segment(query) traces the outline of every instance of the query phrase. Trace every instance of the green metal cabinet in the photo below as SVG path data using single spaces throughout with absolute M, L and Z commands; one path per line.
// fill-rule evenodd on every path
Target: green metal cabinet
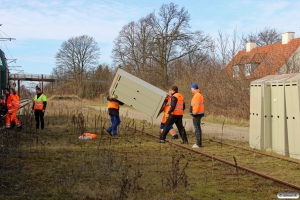
M 164 102 L 165 98 L 167 94 L 166 92 L 146 82 L 121 69 L 118 69 L 115 76 L 112 84 L 110 88 L 110 94 L 114 94 L 118 95 L 118 99 L 123 102 L 127 105 L 153 118 L 157 117 Z

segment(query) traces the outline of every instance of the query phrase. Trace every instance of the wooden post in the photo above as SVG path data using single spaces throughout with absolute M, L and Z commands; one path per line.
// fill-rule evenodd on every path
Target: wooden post
M 20 92 L 20 80 L 18 80 L 18 95 L 21 99 Z
M 43 87 L 43 73 L 42 76 L 42 92 L 44 92 Z

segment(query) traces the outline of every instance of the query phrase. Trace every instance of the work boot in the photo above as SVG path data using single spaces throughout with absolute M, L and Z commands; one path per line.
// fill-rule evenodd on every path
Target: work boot
M 165 140 L 159 140 L 158 143 L 165 143 Z
M 197 144 L 195 144 L 191 147 L 194 148 L 199 148 L 202 147 L 197 145 Z
M 105 129 L 110 136 L 112 136 L 112 131 L 110 131 L 107 129 Z

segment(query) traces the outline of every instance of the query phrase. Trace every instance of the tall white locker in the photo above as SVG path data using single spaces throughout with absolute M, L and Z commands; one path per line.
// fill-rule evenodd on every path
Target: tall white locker
M 286 116 L 287 126 L 288 144 L 289 156 L 293 158 L 300 159 L 300 105 L 300 74 L 297 75 L 285 81 L 285 87 L 286 109 Z
M 271 109 L 272 137 L 272 150 L 277 153 L 279 154 L 288 156 L 288 142 L 286 126 L 286 114 L 285 93 L 285 87 L 284 85 L 286 80 L 295 76 L 297 74 L 285 74 L 279 76 L 275 78 L 270 81 L 271 85 Z
M 270 109 L 266 108 L 270 105 L 270 87 L 268 88 L 269 92 L 266 88 L 265 82 L 274 78 L 278 75 L 271 75 L 251 82 L 250 87 L 250 118 L 249 141 L 250 148 L 261 149 L 271 148 L 271 134 L 270 119 L 271 121 L 270 114 Z

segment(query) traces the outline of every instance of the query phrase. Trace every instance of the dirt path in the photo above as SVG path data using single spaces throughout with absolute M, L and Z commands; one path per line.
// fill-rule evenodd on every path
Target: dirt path
M 232 140 L 245 141 L 243 142 L 249 141 L 249 128 L 247 127 L 241 127 L 229 125 L 224 125 L 223 129 L 222 126 L 223 125 L 206 122 L 202 122 L 202 126 L 203 134 L 208 135 L 212 137 L 214 136 L 217 137 L 221 137 Z M 122 107 L 124 108 L 121 107 L 120 111 L 120 115 L 122 116 L 126 116 L 126 115 L 130 118 L 142 120 L 145 120 L 152 123 L 152 119 L 148 116 L 136 110 L 130 108 Z M 183 120 L 183 124 L 184 124 L 187 131 L 194 130 L 193 126 L 192 119 L 188 119 L 184 118 Z M 156 124 L 160 124 L 162 116 L 161 114 L 158 118 L 154 119 L 153 118 L 153 123 Z M 93 106 L 89 106 L 91 107 L 98 110 L 103 110 L 108 109 L 105 107 Z

